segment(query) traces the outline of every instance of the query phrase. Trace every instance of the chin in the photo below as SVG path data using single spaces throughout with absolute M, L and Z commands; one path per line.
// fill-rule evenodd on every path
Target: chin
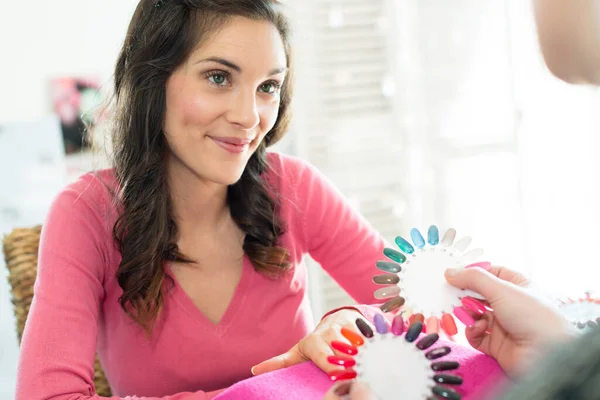
M 219 171 L 214 171 L 211 181 L 220 184 L 229 186 L 235 184 L 240 180 L 244 170 L 243 168 L 241 169 L 223 169 Z

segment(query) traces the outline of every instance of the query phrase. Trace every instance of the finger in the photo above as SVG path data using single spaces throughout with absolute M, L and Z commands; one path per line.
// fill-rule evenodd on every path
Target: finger
M 476 322 L 472 326 L 465 329 L 465 336 L 470 345 L 474 348 L 485 353 L 482 349 L 484 344 L 484 340 L 487 335 L 486 331 L 488 325 L 486 319 L 482 319 Z M 489 345 L 489 343 L 486 344 Z
M 340 400 L 341 396 L 345 396 L 349 394 L 352 386 L 354 382 L 352 381 L 342 381 L 334 384 L 326 394 L 323 400 Z
M 368 385 L 364 382 L 360 381 L 357 381 L 352 384 L 349 394 L 350 399 L 355 400 L 374 400 L 375 398 L 373 394 Z
M 506 295 L 508 291 L 516 291 L 517 288 L 500 279 L 491 273 L 479 268 L 473 268 L 464 270 L 450 269 L 446 270 L 445 275 L 447 280 L 451 285 L 461 289 L 466 289 L 474 291 L 482 295 L 490 303 L 494 303 L 494 300 Z
M 490 307 L 486 303 L 486 301 L 482 301 L 468 296 L 466 296 L 461 299 L 462 306 L 473 315 L 474 318 L 479 319 L 475 316 L 480 316 L 488 312 Z
M 340 367 L 332 364 L 328 361 L 328 357 L 335 355 L 340 356 L 348 356 L 348 354 L 343 352 L 338 351 L 331 348 L 330 344 L 323 339 L 319 339 L 311 341 L 310 345 L 304 346 L 303 352 L 305 359 L 310 360 L 322 370 L 325 372 L 329 372 L 335 370 L 340 369 Z
M 522 287 L 526 287 L 530 285 L 530 281 L 522 274 L 507 268 L 503 267 L 492 267 L 488 271 L 493 275 L 504 281 L 506 281 Z
M 298 364 L 308 360 L 302 354 L 299 350 L 298 344 L 286 353 L 279 355 L 267 360 L 260 363 L 251 368 L 251 373 L 254 375 L 258 375 L 274 371 L 279 369 L 286 368 L 293 365 Z

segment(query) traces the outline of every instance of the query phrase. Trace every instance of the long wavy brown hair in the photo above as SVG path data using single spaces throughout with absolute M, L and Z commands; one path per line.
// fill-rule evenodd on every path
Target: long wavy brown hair
M 141 0 L 135 11 L 117 61 L 114 77 L 115 93 L 113 137 L 113 163 L 119 190 L 116 197 L 120 212 L 112 233 L 123 257 L 117 272 L 118 282 L 123 291 L 119 301 L 122 308 L 150 334 L 163 304 L 165 275 L 164 261 L 194 262 L 180 252 L 176 243 L 178 230 L 173 214 L 165 166 L 165 156 L 169 150 L 162 130 L 165 110 L 166 82 L 172 72 L 186 60 L 194 48 L 202 43 L 233 17 L 238 16 L 270 22 L 277 28 L 283 41 L 290 70 L 282 88 L 278 117 L 274 126 L 249 161 L 240 180 L 229 187 L 227 199 L 232 218 L 245 233 L 243 248 L 256 270 L 277 277 L 290 268 L 289 253 L 277 243 L 284 229 L 276 211 L 277 204 L 262 177 L 268 166 L 266 162 L 266 147 L 275 143 L 286 133 L 290 120 L 290 106 L 292 91 L 292 70 L 288 22 L 275 0 Z

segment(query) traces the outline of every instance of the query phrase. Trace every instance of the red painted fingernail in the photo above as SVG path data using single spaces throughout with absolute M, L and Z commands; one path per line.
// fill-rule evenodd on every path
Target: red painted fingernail
M 491 262 L 478 262 L 470 264 L 466 266 L 465 265 L 465 269 L 470 268 L 474 268 L 476 267 L 481 268 L 487 271 L 487 270 L 491 269 L 492 265 Z
M 355 347 L 351 345 L 338 341 L 332 341 L 330 346 L 334 349 L 346 354 L 351 355 L 355 355 L 358 353 L 358 349 Z
M 454 318 L 451 314 L 446 313 L 442 317 L 441 321 L 443 330 L 445 331 L 448 336 L 452 336 L 457 335 L 458 331 Z
M 327 359 L 331 364 L 338 365 L 346 367 L 352 367 L 356 365 L 356 361 L 354 358 L 346 356 L 329 356 Z
M 339 370 L 333 371 L 328 373 L 329 378 L 333 381 L 348 380 L 354 379 L 357 375 L 356 371 L 355 371 L 351 369 L 346 369 L 348 370 Z
M 463 306 L 472 311 L 477 313 L 478 314 L 483 315 L 487 310 L 484 304 L 477 300 L 469 297 L 464 297 L 460 299 L 463 305 Z
M 466 326 L 469 327 L 473 326 L 475 322 L 474 318 L 469 314 L 467 312 L 464 308 L 460 307 L 455 307 L 453 311 L 455 316 Z

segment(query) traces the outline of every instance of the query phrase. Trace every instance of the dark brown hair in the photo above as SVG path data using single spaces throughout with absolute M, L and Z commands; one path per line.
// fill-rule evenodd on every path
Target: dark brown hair
M 245 233 L 243 248 L 256 270 L 276 276 L 290 268 L 289 253 L 277 244 L 284 228 L 276 213 L 276 204 L 263 180 L 262 175 L 268 167 L 266 161 L 266 147 L 278 141 L 285 133 L 289 125 L 292 88 L 289 31 L 288 23 L 275 0 L 140 0 L 130 23 L 126 38 L 118 58 L 115 71 L 115 101 L 113 135 L 113 151 L 115 174 L 119 187 L 117 198 L 120 214 L 112 232 L 123 257 L 117 272 L 118 282 L 123 291 L 119 301 L 124 310 L 150 333 L 163 304 L 163 284 L 166 276 L 163 265 L 165 261 L 193 262 L 178 250 L 176 243 L 177 229 L 172 210 L 164 162 L 168 147 L 162 131 L 164 117 L 167 79 L 189 56 L 192 50 L 235 16 L 270 22 L 277 28 L 283 41 L 290 70 L 282 88 L 278 117 L 274 126 L 249 161 L 240 180 L 228 188 L 228 202 L 232 218 Z

